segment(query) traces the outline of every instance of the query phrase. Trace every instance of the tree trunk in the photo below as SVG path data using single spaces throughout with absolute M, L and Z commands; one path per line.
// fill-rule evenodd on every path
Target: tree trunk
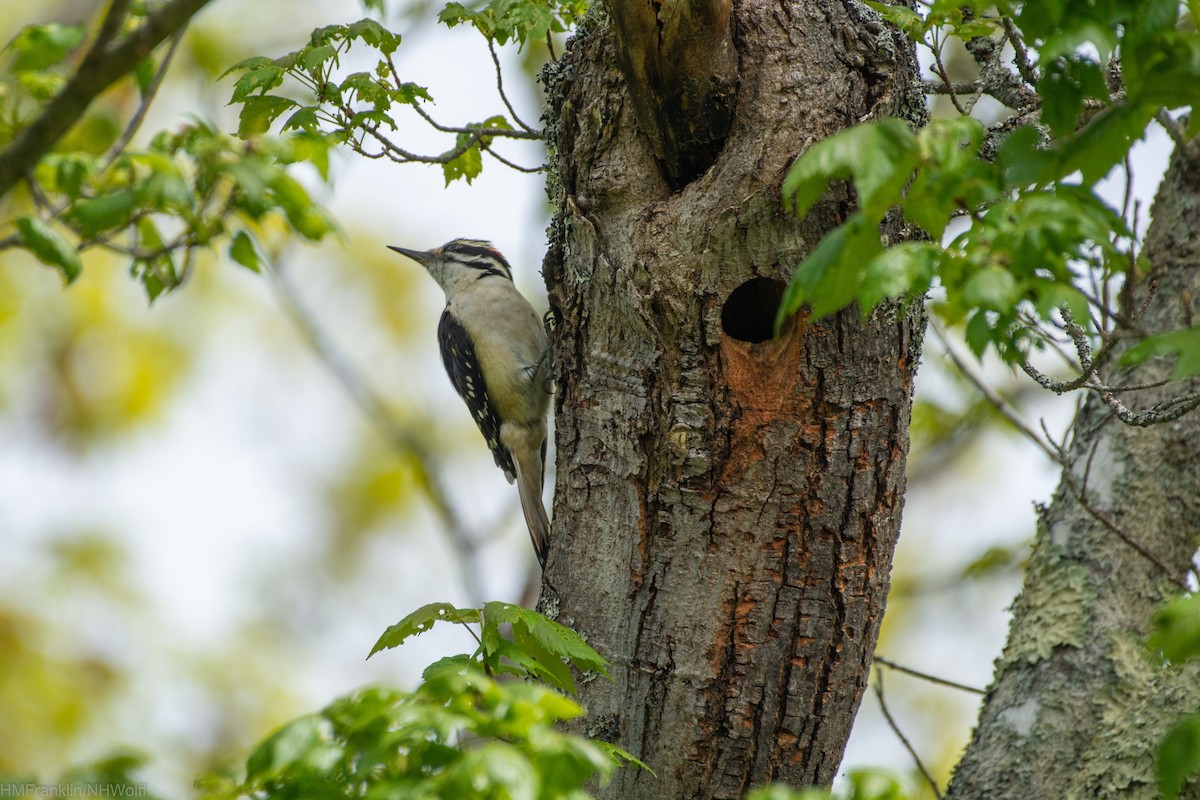
M 596 5 L 547 81 L 551 99 L 547 125 L 556 174 L 550 186 L 558 207 L 544 271 L 557 324 L 555 355 L 558 469 L 551 545 L 541 609 L 582 633 L 612 664 L 612 680 L 584 681 L 580 693 L 590 712 L 582 727 L 631 751 L 658 773 L 622 770 L 601 798 L 736 798 L 752 785 L 780 779 L 797 785 L 830 783 L 835 773 L 863 690 L 883 609 L 902 503 L 911 391 L 923 324 L 918 309 L 885 308 L 864 320 L 855 308 L 813 324 L 795 320 L 775 339 L 771 328 L 782 288 L 805 253 L 853 208 L 847 190 L 835 191 L 800 224 L 781 209 L 778 188 L 790 162 L 811 143 L 861 120 L 892 115 L 921 119 L 925 99 L 910 91 L 916 71 L 909 42 L 890 31 L 861 3 L 740 0 L 727 27 L 736 53 L 736 103 L 727 136 L 720 131 L 720 111 L 678 106 L 717 124 L 692 137 L 703 147 L 721 144 L 711 158 L 672 151 L 696 132 L 647 131 L 662 119 L 645 119 L 620 69 L 643 58 L 618 57 L 607 13 Z M 694 76 L 700 97 L 727 102 L 728 61 L 700 55 L 687 63 L 720 64 L 720 80 Z
M 1200 672 L 1193 665 L 1164 669 L 1144 648 L 1152 611 L 1175 591 L 1196 552 L 1200 513 L 1200 414 L 1193 412 L 1174 422 L 1139 429 L 1118 422 L 1098 396 L 1088 398 L 1073 428 L 1069 466 L 1050 507 L 1043 512 L 1021 596 L 1016 603 L 1008 641 L 973 738 L 951 784 L 948 798 L 1157 798 L 1153 756 L 1168 729 L 1181 713 L 1200 709 Z M 1195 325 L 1193 300 L 1200 295 L 1200 160 L 1195 141 L 1189 152 L 1177 151 L 1155 201 L 1145 252 L 1154 270 L 1135 295 L 1143 303 L 1148 285 L 1157 284 L 1141 322 L 1152 333 Z M 1138 385 L 1168 378 L 1171 366 L 1160 359 L 1106 376 L 1107 385 Z M 1126 406 L 1147 408 L 1180 391 L 1176 385 L 1121 394 Z

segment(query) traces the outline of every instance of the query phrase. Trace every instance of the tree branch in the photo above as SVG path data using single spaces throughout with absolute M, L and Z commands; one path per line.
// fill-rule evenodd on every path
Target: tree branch
M 882 670 L 876 669 L 876 681 L 872 685 L 882 713 L 888 725 L 912 758 L 918 770 L 930 787 L 937 800 L 943 800 L 943 795 L 936 781 L 919 756 L 910 741 L 899 728 L 886 703 L 884 692 Z
M 62 90 L 44 106 L 32 123 L 23 129 L 0 155 L 0 197 L 6 196 L 27 171 L 43 157 L 82 116 L 88 107 L 103 91 L 129 72 L 158 45 L 185 26 L 210 0 L 171 0 L 150 15 L 142 25 L 123 39 L 111 41 L 126 15 L 129 0 L 115 0 L 110 6 L 96 40 Z

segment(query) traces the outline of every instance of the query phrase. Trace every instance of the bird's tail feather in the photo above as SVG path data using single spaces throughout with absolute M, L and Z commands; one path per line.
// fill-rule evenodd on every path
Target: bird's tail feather
M 549 530 L 549 521 L 542 500 L 543 465 L 541 456 L 537 450 L 531 448 L 520 455 L 514 453 L 514 461 L 517 473 L 516 480 L 523 513 L 536 555 L 541 566 L 545 566 L 548 548 Z

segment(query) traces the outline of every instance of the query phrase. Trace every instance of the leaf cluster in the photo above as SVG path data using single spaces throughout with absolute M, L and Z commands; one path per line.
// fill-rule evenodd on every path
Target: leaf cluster
M 1152 620 L 1152 629 L 1148 642 L 1149 649 L 1168 661 L 1177 664 L 1197 659 L 1200 655 L 1200 595 L 1193 594 L 1174 599 L 1157 611 Z M 1165 800 L 1176 800 L 1191 777 L 1200 773 L 1200 711 L 1186 715 L 1174 725 L 1160 745 L 1157 762 L 1159 784 Z
M 1124 158 L 1158 111 L 1194 105 L 1200 94 L 1200 36 L 1179 19 L 1179 4 L 1166 0 L 1058 0 L 1052 3 L 923 2 L 925 13 L 877 2 L 871 5 L 914 39 L 936 49 L 947 32 L 969 41 L 1010 29 L 1026 60 L 1025 46 L 1036 49 L 1037 63 L 1019 62 L 1033 89 L 1020 116 L 991 131 L 969 116 L 935 121 L 916 134 L 897 119 L 859 125 L 814 145 L 796 160 L 783 185 L 784 201 L 802 218 L 834 181 L 851 180 L 858 196 L 858 211 L 824 238 L 797 270 L 780 309 L 779 324 L 805 304 L 819 317 L 858 301 L 865 313 L 888 299 L 920 296 L 937 285 L 946 295 L 934 308 L 947 324 L 965 323 L 968 343 L 978 356 L 991 346 L 1009 362 L 1023 361 L 1032 347 L 1040 347 L 1062 309 L 1082 327 L 1112 315 L 1104 300 L 1087 283 L 1104 284 L 1138 266 L 1131 230 L 1121 215 L 1097 196 L 1094 185 Z M 908 241 L 894 243 L 881 239 L 880 223 L 894 212 L 908 225 Z M 1150 344 L 1146 353 L 1178 352 L 1180 341 Z M 1193 114 L 1190 134 L 1200 128 Z
M 1026 311 L 1045 319 L 1066 305 L 1079 319 L 1087 319 L 1088 301 L 1076 285 L 1087 269 L 1119 271 L 1125 262 L 1119 242 L 1130 235 L 1121 217 L 1085 186 L 1028 185 L 1021 172 L 1030 142 L 1026 135 L 1009 136 L 994 162 L 980 157 L 985 128 L 970 116 L 935 121 L 915 134 L 901 120 L 887 119 L 855 127 L 814 145 L 792 166 L 783 186 L 785 201 L 803 217 L 834 180 L 851 178 L 858 193 L 859 210 L 826 237 L 798 269 L 781 306 L 779 323 L 806 303 L 818 317 L 859 301 L 866 312 L 888 299 L 924 295 L 936 282 L 946 294 L 935 309 L 950 324 L 966 323 L 967 342 L 978 356 L 991 345 L 1010 361 L 1023 359 L 1034 331 L 1021 320 Z M 896 208 L 905 222 L 921 232 L 922 239 L 885 246 L 878 231 L 881 221 Z M 966 219 L 967 227 L 944 244 L 940 243 L 956 216 Z
M 456 2 L 448 3 L 438 15 L 439 21 L 451 28 L 461 24 L 470 24 L 482 33 L 485 37 L 502 45 L 515 41 L 521 48 L 529 41 L 542 42 L 552 33 L 564 33 L 581 19 L 588 6 L 587 0 L 489 0 L 484 4 L 473 7 Z
M 373 158 L 387 158 L 402 163 L 415 162 L 441 165 L 447 185 L 458 178 L 471 182 L 482 171 L 483 157 L 496 138 L 538 139 L 537 132 L 502 115 L 492 115 L 480 122 L 455 127 L 438 124 L 421 106 L 434 100 L 425 86 L 401 79 L 393 56 L 401 44 L 401 37 L 368 18 L 346 25 L 331 25 L 314 30 L 307 45 L 279 58 L 253 57 L 235 64 L 225 74 L 239 73 L 230 102 L 241 106 L 238 136 L 249 138 L 263 134 L 287 112 L 281 130 L 299 130 L 314 135 L 326 135 L 355 152 Z M 453 145 L 443 153 L 424 155 L 408 150 L 390 138 L 399 128 L 394 109 L 408 106 L 436 130 L 454 136 Z M 462 14 L 478 14 L 476 25 L 492 41 L 524 40 L 509 30 L 518 18 L 525 25 L 542 5 L 528 0 L 507 0 L 505 28 L 494 28 L 485 23 L 492 11 L 469 12 L 459 5 Z M 379 55 L 375 70 L 341 74 L 341 59 L 356 43 L 374 49 Z M 468 19 L 448 7 L 441 18 L 450 26 Z M 554 16 L 545 29 L 562 30 L 562 17 Z
M 583 714 L 581 705 L 559 692 L 573 689 L 569 666 L 605 673 L 605 661 L 575 633 L 537 613 L 504 603 L 489 603 L 480 609 L 460 609 L 442 602 L 422 607 L 388 629 L 371 653 L 396 646 L 440 622 L 478 627 L 479 648 L 474 654 L 447 657 L 426 668 L 421 684 L 412 693 L 386 687 L 367 687 L 339 699 L 321 711 L 289 722 L 258 745 L 247 759 L 243 781 L 209 777 L 200 784 L 207 800 L 231 800 L 242 797 L 309 798 L 522 798 L 538 800 L 589 798 L 582 788 L 594 779 L 607 780 L 618 766 L 639 761 L 613 745 L 564 733 L 554 726 Z M 550 687 L 527 681 L 498 680 L 500 673 L 543 679 Z M 502 627 L 511 626 L 511 639 L 503 636 Z
M 0 147 L 6 146 L 38 108 L 53 97 L 66 83 L 64 64 L 79 48 L 86 36 L 86 28 L 81 25 L 66 25 L 58 23 L 28 25 L 19 31 L 5 46 L 3 53 L 8 60 L 3 81 L 0 81 Z
M 480 645 L 471 656 L 454 656 L 451 661 L 470 661 L 490 675 L 508 674 L 540 680 L 564 692 L 575 693 L 575 684 L 570 667 L 608 677 L 605 660 L 574 631 L 536 612 L 511 604 L 496 601 L 487 603 L 480 609 L 460 609 L 445 603 L 435 603 L 423 606 L 388 628 L 372 649 L 370 655 L 398 646 L 408 639 L 429 629 L 440 621 L 467 627 Z M 477 632 L 470 626 L 479 626 Z
M 235 262 L 252 269 L 260 267 L 258 232 L 277 219 L 290 232 L 316 242 L 335 230 L 333 221 L 287 168 L 298 163 L 309 163 L 327 181 L 330 139 L 303 131 L 282 137 L 265 137 L 247 145 L 198 120 L 173 132 L 160 132 L 143 148 L 128 147 L 170 55 L 144 57 L 133 73 L 141 104 L 124 132 L 87 122 L 103 114 L 91 114 L 61 146 L 38 161 L 26 175 L 33 203 L 12 221 L 9 234 L 0 238 L 0 248 L 20 247 L 59 271 L 68 284 L 82 272 L 81 252 L 96 246 L 129 257 L 131 273 L 140 281 L 151 300 L 182 283 L 197 253 L 227 244 Z M 65 67 L 85 39 L 85 27 L 48 24 L 27 26 L 5 47 L 9 60 L 0 90 L 0 145 L 7 144 L 66 83 Z
M 26 248 L 42 261 L 59 269 L 69 283 L 81 270 L 78 251 L 98 245 L 131 257 L 131 271 L 142 283 L 151 300 L 180 284 L 196 252 L 229 241 L 230 256 L 239 264 L 255 270 L 260 266 L 256 232 L 270 219 L 280 219 L 290 231 L 314 242 L 337 230 L 332 220 L 287 168 L 301 162 L 315 165 L 324 178 L 328 176 L 328 139 L 306 134 L 260 140 L 251 146 L 220 133 L 207 124 L 195 122 L 176 131 L 158 133 L 144 150 L 126 150 L 112 157 L 78 152 L 52 153 L 40 161 L 31 177 L 43 202 L 38 210 L 15 220 L 17 234 L 12 243 Z

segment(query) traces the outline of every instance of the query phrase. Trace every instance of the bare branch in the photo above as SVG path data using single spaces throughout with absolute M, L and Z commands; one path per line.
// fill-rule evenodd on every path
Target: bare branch
M 104 169 L 107 169 L 128 146 L 143 122 L 150 105 L 153 101 L 185 31 L 186 26 L 176 31 L 155 73 L 143 93 L 138 106 L 122 133 L 109 149 L 106 154 Z
M 534 128 L 526 124 L 518 115 L 507 97 L 503 85 L 502 71 L 498 56 L 494 45 L 494 41 L 491 37 L 487 37 L 488 47 L 493 63 L 496 75 L 497 85 L 498 92 L 505 106 L 514 120 L 521 128 L 530 133 L 536 134 L 537 138 L 541 138 L 541 133 Z
M 1031 62 L 1022 37 L 1011 18 L 1002 16 L 1001 20 L 1008 40 L 1014 49 L 1014 61 L 1020 75 L 1029 86 L 1037 86 L 1039 78 Z
M 526 167 L 518 164 L 500 155 L 487 143 L 481 143 L 481 149 L 503 164 L 517 171 L 530 174 L 540 173 L 544 168 L 544 166 L 530 167 Z
M 1061 457 L 1021 416 L 1019 412 L 993 389 L 981 375 L 957 353 L 943 330 L 936 320 L 931 318 L 929 324 L 934 335 L 942 344 L 950 360 L 958 370 L 993 406 L 1001 415 L 1022 434 L 1057 463 L 1061 463 Z
M 936 676 L 901 665 L 876 654 L 873 658 L 874 662 L 888 668 L 926 681 L 935 684 L 979 695 L 987 694 L 985 690 Z
M 887 723 L 910 755 L 919 771 L 930 786 L 937 800 L 942 800 L 943 795 L 931 773 L 925 766 L 908 739 L 899 728 L 888 707 L 884 696 L 883 671 L 876 669 L 876 678 L 873 687 L 882 712 Z
M 922 80 L 921 86 L 925 94 L 942 95 L 974 94 L 982 91 L 981 85 L 976 81 L 967 81 L 953 82 L 945 80 Z
M 1155 119 L 1164 129 L 1178 147 L 1182 148 L 1188 146 L 1188 139 L 1185 128 L 1172 118 L 1166 108 L 1159 108 L 1155 115 Z

